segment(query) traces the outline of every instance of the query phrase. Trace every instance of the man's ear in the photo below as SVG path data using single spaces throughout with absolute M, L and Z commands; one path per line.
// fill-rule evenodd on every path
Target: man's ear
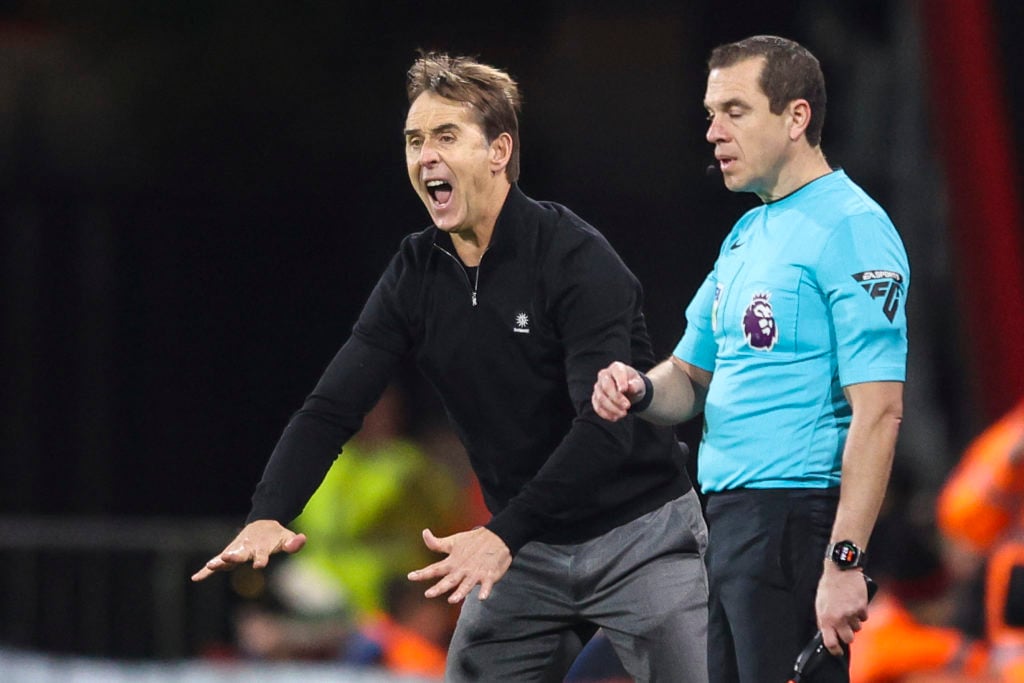
M 492 174 L 497 174 L 504 171 L 511 159 L 514 144 L 511 136 L 508 132 L 503 132 L 492 141 L 489 146 L 489 161 Z
M 799 139 L 805 132 L 811 120 L 812 113 L 810 105 L 805 99 L 796 99 L 789 103 L 788 108 L 790 120 L 789 136 L 792 141 Z

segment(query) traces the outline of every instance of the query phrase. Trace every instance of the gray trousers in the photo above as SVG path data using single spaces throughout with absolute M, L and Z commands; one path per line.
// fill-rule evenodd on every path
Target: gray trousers
M 707 608 L 708 586 L 704 559 L 707 531 L 696 492 L 692 491 L 654 511 L 584 543 L 560 545 L 531 542 L 522 548 L 487 600 L 478 600 L 476 588 L 465 600 L 449 651 L 446 679 L 449 683 L 506 681 L 556 683 L 562 681 L 574 659 L 598 627 L 604 630 L 628 673 L 638 682 L 707 683 Z

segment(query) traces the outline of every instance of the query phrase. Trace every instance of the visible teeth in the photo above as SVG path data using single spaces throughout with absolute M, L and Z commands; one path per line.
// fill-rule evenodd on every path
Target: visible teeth
M 440 201 L 438 195 L 443 196 L 445 203 L 449 200 L 452 187 L 449 182 L 441 179 L 434 179 L 426 181 L 426 191 L 434 201 Z

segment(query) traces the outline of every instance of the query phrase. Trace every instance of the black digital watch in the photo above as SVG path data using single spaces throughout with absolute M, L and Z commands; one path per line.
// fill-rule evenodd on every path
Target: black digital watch
M 842 540 L 829 545 L 825 557 L 837 565 L 840 570 L 848 570 L 856 568 L 862 568 L 866 562 L 867 553 L 849 540 Z

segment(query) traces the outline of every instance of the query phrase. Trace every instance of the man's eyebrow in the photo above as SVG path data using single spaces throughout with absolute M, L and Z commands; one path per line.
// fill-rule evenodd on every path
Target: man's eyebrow
M 461 128 L 456 123 L 444 123 L 430 130 L 431 135 L 437 135 L 446 132 L 456 131 Z M 406 129 L 403 136 L 408 137 L 422 133 L 421 129 Z
M 704 101 L 704 107 L 709 110 L 716 109 L 727 110 L 736 107 L 746 110 L 748 110 L 752 108 L 748 102 L 740 98 L 732 98 L 717 104 Z

